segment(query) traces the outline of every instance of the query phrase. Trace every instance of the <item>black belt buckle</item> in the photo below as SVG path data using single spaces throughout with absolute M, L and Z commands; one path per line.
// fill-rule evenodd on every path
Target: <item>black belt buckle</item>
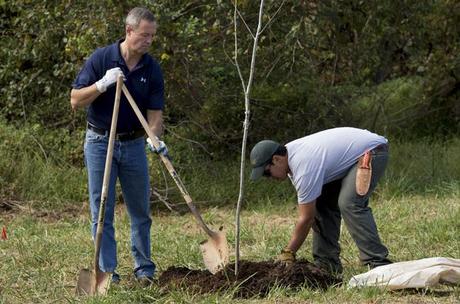
M 123 141 L 127 141 L 135 138 L 134 135 L 134 131 L 130 132 L 118 133 L 116 135 L 116 140 Z
M 120 141 L 127 141 L 136 139 L 143 136 L 145 134 L 143 129 L 137 129 L 139 130 L 129 131 L 131 132 L 120 133 L 116 134 L 116 139 Z

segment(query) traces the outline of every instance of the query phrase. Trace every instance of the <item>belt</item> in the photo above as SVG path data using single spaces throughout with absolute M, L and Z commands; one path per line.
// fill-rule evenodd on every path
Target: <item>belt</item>
M 117 133 L 115 139 L 119 141 L 127 141 L 136 139 L 145 135 L 145 131 L 143 129 L 139 129 L 137 130 L 131 131 L 129 132 Z M 89 123 L 87 123 L 87 129 L 91 130 L 96 133 L 100 135 L 109 136 L 110 132 L 110 131 L 100 128 L 97 127 Z
M 387 144 L 381 144 L 379 145 L 373 149 L 371 150 L 374 152 L 388 152 L 389 150 L 389 145 Z

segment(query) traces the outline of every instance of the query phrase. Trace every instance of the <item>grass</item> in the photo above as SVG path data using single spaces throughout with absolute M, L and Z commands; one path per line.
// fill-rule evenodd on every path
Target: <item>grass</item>
M 121 285 L 112 287 L 107 297 L 90 299 L 74 297 L 78 269 L 90 267 L 93 253 L 90 231 L 86 189 L 86 174 L 83 166 L 70 165 L 53 154 L 23 143 L 32 138 L 43 143 L 25 130 L 15 130 L 0 123 L 0 227 L 7 226 L 8 240 L 0 241 L 0 303 L 422 303 L 460 303 L 460 287 L 445 287 L 433 290 L 391 292 L 374 288 L 348 289 L 344 286 L 336 287 L 323 292 L 306 288 L 296 291 L 275 287 L 265 299 L 234 300 L 231 291 L 221 294 L 199 295 L 180 289 L 165 293 L 157 286 L 147 289 L 138 289 L 132 276 L 132 262 L 130 251 L 129 220 L 121 203 L 117 208 L 116 225 L 119 264 L 118 271 L 122 277 Z M 392 142 L 390 165 L 371 202 L 381 237 L 389 249 L 393 260 L 400 261 L 439 256 L 459 258 L 460 248 L 460 138 L 444 143 L 423 141 L 414 143 Z M 247 183 L 244 207 L 242 212 L 241 255 L 244 260 L 260 261 L 272 259 L 288 241 L 296 218 L 296 195 L 290 183 L 263 182 Z M 212 227 L 225 226 L 230 245 L 234 245 L 234 206 L 237 200 L 239 179 L 239 165 L 237 160 L 224 162 L 187 162 L 178 157 L 174 163 L 192 197 L 204 212 L 203 217 Z M 152 247 L 159 274 L 170 266 L 183 266 L 193 269 L 203 269 L 199 244 L 205 237 L 189 212 L 169 212 L 160 201 L 154 200 L 153 206 Z M 157 159 L 151 155 L 152 187 L 165 194 L 168 200 L 181 210 L 187 211 L 181 196 Z M 344 227 L 341 239 L 345 283 L 352 275 L 367 271 L 359 264 L 357 249 Z M 299 257 L 311 259 L 311 236 L 298 252 Z
M 149 289 L 141 289 L 137 287 L 132 276 L 132 260 L 130 254 L 129 231 L 129 221 L 123 206 L 118 205 L 116 219 L 119 265 L 118 270 L 122 277 L 121 285 L 112 287 L 107 297 L 90 299 L 74 297 L 74 287 L 79 269 L 90 267 L 93 251 L 89 231 L 88 210 L 70 214 L 62 213 L 60 217 L 39 215 L 31 209 L 2 215 L 2 224 L 8 227 L 8 240 L 0 241 L 0 303 L 7 303 L 181 303 L 323 303 L 459 303 L 460 287 L 445 287 L 435 292 L 424 290 L 416 292 L 412 291 L 392 292 L 372 288 L 360 289 L 347 289 L 345 285 L 322 292 L 305 288 L 295 292 L 285 289 L 273 289 L 266 299 L 234 300 L 230 292 L 222 294 L 198 295 L 180 289 L 170 293 L 164 293 L 156 286 Z M 382 197 L 373 201 L 373 209 L 382 238 L 391 251 L 391 258 L 397 261 L 410 260 L 436 256 L 457 257 L 460 251 L 459 232 L 460 208 L 457 195 L 447 195 L 442 198 L 431 195 L 413 195 L 397 199 Z M 199 246 L 199 242 L 205 238 L 190 214 L 175 215 L 155 210 L 152 236 L 153 258 L 160 274 L 170 266 L 183 266 L 193 269 L 203 269 Z M 295 220 L 295 213 L 289 205 L 284 204 L 281 208 L 249 209 L 242 212 L 242 258 L 255 261 L 272 259 L 287 242 Z M 365 268 L 359 265 L 357 251 L 347 231 L 343 229 L 341 241 L 343 262 L 345 269 L 345 283 L 354 274 L 365 272 Z M 213 220 L 209 223 L 214 227 L 223 224 L 227 230 L 229 243 L 234 245 L 233 224 L 233 210 L 225 208 L 205 210 L 204 217 Z M 308 239 L 299 252 L 299 256 L 311 259 L 311 238 Z

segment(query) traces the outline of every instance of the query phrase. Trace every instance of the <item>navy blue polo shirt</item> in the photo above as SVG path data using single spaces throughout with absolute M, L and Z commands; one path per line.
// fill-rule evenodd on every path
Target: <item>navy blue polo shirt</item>
M 144 54 L 137 65 L 133 70 L 129 71 L 120 51 L 120 43 L 124 40 L 120 40 L 115 43 L 105 47 L 97 49 L 87 60 L 72 85 L 73 89 L 78 89 L 90 86 L 103 77 L 108 69 L 117 67 L 121 68 L 126 78 L 124 83 L 133 97 L 145 118 L 147 118 L 147 110 L 163 110 L 164 106 L 164 82 L 162 72 L 158 63 L 148 54 Z M 95 99 L 87 108 L 87 119 L 89 123 L 101 129 L 110 130 L 116 87 L 117 86 L 113 85 Z M 122 94 L 117 125 L 117 133 L 128 132 L 143 128 L 130 105 L 126 97 Z

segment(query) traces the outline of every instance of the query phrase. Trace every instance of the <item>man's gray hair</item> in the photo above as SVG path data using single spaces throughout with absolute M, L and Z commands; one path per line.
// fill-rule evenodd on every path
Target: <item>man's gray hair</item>
M 132 26 L 135 30 L 139 25 L 141 21 L 141 20 L 145 20 L 149 22 L 155 22 L 155 18 L 152 12 L 146 8 L 142 7 L 136 7 L 131 10 L 128 14 L 125 21 L 125 24 Z

